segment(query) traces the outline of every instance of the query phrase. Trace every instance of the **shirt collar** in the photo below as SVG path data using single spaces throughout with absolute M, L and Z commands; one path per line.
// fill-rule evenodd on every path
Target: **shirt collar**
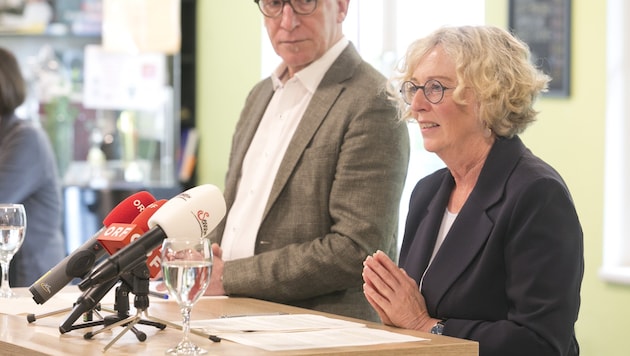
M 316 89 L 324 75 L 343 50 L 347 47 L 349 40 L 344 36 L 321 57 L 313 62 L 303 69 L 298 72 L 294 75 L 312 94 Z M 274 90 L 283 85 L 281 78 L 288 70 L 286 63 L 282 62 L 271 75 Z

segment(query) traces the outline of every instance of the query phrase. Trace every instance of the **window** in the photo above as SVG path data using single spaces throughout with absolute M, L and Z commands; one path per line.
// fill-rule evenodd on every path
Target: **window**
M 603 264 L 600 270 L 600 277 L 605 280 L 618 283 L 630 284 L 630 224 L 630 180 L 630 162 L 627 157 L 630 153 L 630 142 L 625 138 L 630 137 L 630 128 L 626 123 L 626 118 L 630 112 L 629 88 L 630 77 L 630 23 L 623 20 L 630 18 L 630 4 L 623 0 L 608 0 L 607 5 L 607 80 L 605 169 L 604 228 Z
M 429 2 L 414 0 L 351 0 L 348 15 L 344 23 L 344 33 L 357 48 L 363 58 L 389 78 L 398 61 L 403 57 L 408 46 L 416 39 L 426 35 L 438 27 L 448 25 L 470 25 L 483 24 L 485 20 L 485 0 L 445 0 Z M 400 205 L 399 248 L 402 241 L 410 194 L 418 180 L 428 174 L 444 166 L 437 156 L 424 150 L 420 131 L 415 123 L 409 123 L 411 150 L 408 175 Z M 267 77 L 276 67 L 280 60 L 273 51 L 265 29 L 262 30 L 262 76 Z

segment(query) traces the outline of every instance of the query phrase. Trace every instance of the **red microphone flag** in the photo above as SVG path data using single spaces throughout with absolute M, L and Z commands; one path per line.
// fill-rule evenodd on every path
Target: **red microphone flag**
M 128 245 L 136 239 L 140 237 L 150 229 L 148 225 L 148 219 L 168 200 L 160 200 L 152 203 L 145 207 L 139 215 L 129 224 L 114 223 L 108 226 L 98 237 L 98 240 L 111 256 L 119 250 Z M 152 278 L 158 275 L 161 269 L 160 258 L 160 247 L 158 247 L 147 257 L 147 266 L 149 267 L 150 277 Z

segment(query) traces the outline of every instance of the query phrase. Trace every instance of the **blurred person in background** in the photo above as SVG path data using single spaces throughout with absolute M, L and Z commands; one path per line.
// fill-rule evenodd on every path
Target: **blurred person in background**
M 12 287 L 25 287 L 30 285 L 65 257 L 65 245 L 61 230 L 62 214 L 61 190 L 53 148 L 45 132 L 37 122 L 15 116 L 15 110 L 24 102 L 26 95 L 26 85 L 15 56 L 6 49 L 0 47 L 0 203 L 20 203 L 24 205 L 27 216 L 27 227 L 23 245 L 13 259 L 10 271 L 10 283 Z

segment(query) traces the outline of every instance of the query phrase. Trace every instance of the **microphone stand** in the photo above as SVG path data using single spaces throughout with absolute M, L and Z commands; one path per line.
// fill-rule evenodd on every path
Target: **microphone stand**
M 59 330 L 62 334 L 66 333 L 70 331 L 87 327 L 98 325 L 102 325 L 102 320 L 98 321 L 91 321 L 91 315 L 98 306 L 100 301 L 118 281 L 117 279 L 113 279 L 113 280 L 97 285 L 91 287 L 80 297 L 79 297 L 75 303 L 71 313 L 64 322 L 60 325 Z M 74 325 L 74 322 L 82 315 L 84 315 L 84 319 L 91 322 Z
M 105 320 L 110 320 L 110 323 L 105 323 L 106 326 L 94 332 L 89 332 L 84 335 L 84 339 L 90 339 L 95 335 L 112 329 L 118 326 L 126 327 L 104 347 L 103 352 L 105 352 L 128 331 L 132 331 L 141 342 L 146 340 L 146 335 L 135 328 L 135 324 L 148 325 L 164 330 L 167 326 L 179 330 L 183 327 L 172 322 L 148 315 L 149 300 L 148 296 L 149 288 L 149 278 L 139 278 L 132 272 L 132 281 L 124 274 L 120 277 L 123 282 L 117 291 L 117 296 L 115 308 L 118 312 L 118 317 L 105 317 Z M 129 307 L 127 296 L 130 284 L 134 287 L 133 292 L 136 296 L 134 300 L 134 306 L 137 311 L 136 316 L 130 316 L 121 310 L 128 311 Z M 219 342 L 222 340 L 218 336 L 209 334 L 196 330 L 190 330 L 191 333 L 210 340 L 213 342 Z M 146 269 L 148 277 L 148 269 L 145 262 L 140 269 Z M 119 291 L 125 289 L 122 293 Z
M 71 311 L 72 311 L 73 307 L 69 307 L 61 309 L 55 311 L 36 315 L 32 313 L 27 315 L 27 320 L 30 324 L 34 322 L 38 319 L 41 319 L 46 317 L 53 316 Z M 102 319 L 102 317 L 99 312 L 102 309 L 99 303 L 94 309 L 87 312 L 85 318 L 86 321 L 93 321 L 93 312 Z M 104 307 L 103 310 L 114 312 L 114 310 L 110 310 Z
M 106 345 L 103 351 L 106 351 L 128 331 L 132 331 L 138 340 L 142 342 L 146 340 L 146 334 L 135 327 L 137 324 L 153 326 L 161 330 L 166 329 L 166 324 L 152 319 L 148 317 L 147 310 L 149 306 L 149 272 L 146 263 L 142 263 L 129 273 L 125 273 L 120 276 L 121 284 L 116 291 L 116 300 L 114 308 L 117 312 L 117 315 L 108 316 L 104 318 L 103 328 L 95 331 L 86 333 L 83 338 L 89 339 L 98 334 L 112 329 L 119 326 L 125 327 L 111 342 Z M 136 315 L 132 316 L 129 315 L 129 292 L 135 293 L 134 306 L 136 310 Z M 142 318 L 142 314 L 146 315 L 147 319 Z
M 73 307 L 37 316 L 30 314 L 26 317 L 30 323 L 37 319 L 58 314 L 72 310 L 72 312 L 60 326 L 59 329 L 62 334 L 74 330 L 95 326 L 104 325 L 100 330 L 84 333 L 84 339 L 91 339 L 93 336 L 119 326 L 125 327 L 117 336 L 104 347 L 104 353 L 130 329 L 141 343 L 146 340 L 146 334 L 136 328 L 135 324 L 151 325 L 163 331 L 167 326 L 181 331 L 181 325 L 148 315 L 149 297 L 149 271 L 144 259 L 130 272 L 123 273 L 120 277 L 89 287 L 81 297 L 74 303 Z M 114 309 L 102 307 L 100 301 L 120 280 L 120 286 L 116 288 L 116 297 Z M 215 335 L 209 334 L 199 330 L 191 329 L 189 332 L 214 342 L 220 342 L 221 338 Z M 129 291 L 135 294 L 134 305 L 137 311 L 135 316 L 129 316 Z M 103 310 L 117 314 L 103 317 L 98 311 Z M 84 323 L 74 324 L 81 315 L 84 315 Z M 100 319 L 93 322 L 93 314 L 97 315 Z
M 73 304 L 73 307 L 69 307 L 50 312 L 37 315 L 31 313 L 26 316 L 28 323 L 34 323 L 37 319 L 41 319 L 46 317 L 53 316 L 70 311 L 78 304 L 78 301 Z M 85 313 L 86 314 L 84 318 L 87 321 L 93 321 L 93 314 L 96 313 L 100 317 L 102 316 L 97 312 L 101 310 L 100 303 L 97 303 L 94 307 Z M 84 278 L 88 276 L 88 272 L 84 272 L 82 275 L 74 274 L 74 278 Z M 33 299 L 39 304 L 44 304 L 36 301 L 37 300 L 34 296 Z M 108 308 L 103 308 L 103 310 L 112 311 L 107 309 Z M 91 265 L 88 270 L 91 271 Z M 109 291 L 110 287 L 105 292 Z M 79 268 L 78 266 L 74 269 Z M 93 265 L 93 263 L 90 264 Z
M 84 335 L 84 339 L 91 339 L 93 336 L 119 326 L 126 328 L 104 347 L 104 352 L 129 330 L 133 332 L 138 340 L 142 342 L 146 340 L 146 334 L 135 327 L 136 324 L 151 325 L 163 331 L 167 324 L 151 320 L 142 319 L 141 315 L 149 308 L 149 271 L 144 259 L 129 272 L 124 273 L 116 278 L 91 287 L 78 299 L 72 312 L 68 318 L 60 327 L 60 332 L 65 333 L 73 330 L 100 325 L 105 327 L 95 331 L 88 332 Z M 122 282 L 116 289 L 116 297 L 114 307 L 115 315 L 106 316 L 100 320 L 74 325 L 73 324 L 82 313 L 91 313 L 93 309 L 108 292 L 118 281 Z M 129 316 L 129 292 L 135 293 L 134 306 L 137 311 L 136 316 Z

